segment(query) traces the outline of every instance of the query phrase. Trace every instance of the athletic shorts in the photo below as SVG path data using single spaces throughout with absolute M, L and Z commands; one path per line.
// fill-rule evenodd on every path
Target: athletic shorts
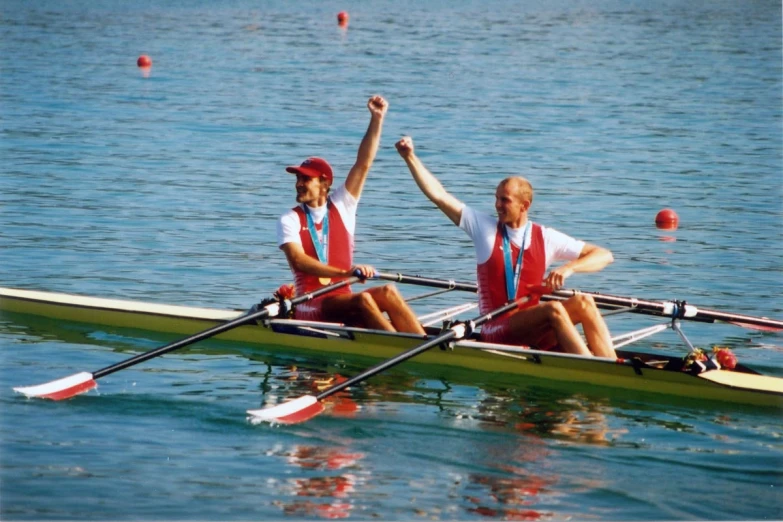
M 513 314 L 510 314 L 488 322 L 481 327 L 480 334 L 480 340 L 483 342 L 497 344 L 504 344 L 524 347 L 525 349 L 530 347 L 526 345 L 522 345 L 513 339 L 511 332 L 510 321 Z M 558 345 L 545 337 L 539 341 L 538 346 L 535 346 L 536 349 L 546 351 L 561 351 Z
M 296 306 L 294 310 L 294 318 L 298 320 L 317 321 L 324 321 L 322 307 L 323 299 L 315 299 L 307 301 Z
M 480 332 L 480 340 L 483 342 L 499 344 L 514 344 L 510 334 L 510 315 L 505 316 L 490 321 L 482 325 Z

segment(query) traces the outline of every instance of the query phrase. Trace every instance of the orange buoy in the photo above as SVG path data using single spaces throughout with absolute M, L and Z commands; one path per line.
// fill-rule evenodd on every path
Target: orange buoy
M 152 61 L 150 57 L 146 55 L 142 55 L 138 57 L 137 63 L 138 67 L 151 67 L 152 63 Z
M 342 11 L 337 14 L 337 17 L 338 25 L 344 27 L 348 25 L 349 18 L 349 14 L 345 11 Z
M 662 229 L 673 230 L 677 228 L 679 222 L 679 218 L 675 211 L 671 209 L 666 208 L 659 211 L 655 218 L 655 223 L 657 228 Z

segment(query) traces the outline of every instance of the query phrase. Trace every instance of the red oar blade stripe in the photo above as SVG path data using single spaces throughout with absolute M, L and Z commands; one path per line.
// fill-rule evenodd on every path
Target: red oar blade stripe
M 306 421 L 322 412 L 324 408 L 323 404 L 317 400 L 315 396 L 307 395 L 269 408 L 247 411 L 250 419 L 253 423 L 265 422 L 285 424 L 293 424 Z
M 28 397 L 43 398 L 54 400 L 62 400 L 70 398 L 88 391 L 98 386 L 92 374 L 88 372 L 82 372 L 67 377 L 39 385 L 26 387 L 18 387 L 13 389 L 17 392 L 23 394 Z

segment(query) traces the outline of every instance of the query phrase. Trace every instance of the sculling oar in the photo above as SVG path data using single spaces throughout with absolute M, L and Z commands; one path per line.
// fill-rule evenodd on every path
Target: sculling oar
M 547 300 L 551 297 L 565 299 L 581 293 L 592 296 L 597 305 L 602 308 L 626 308 L 631 312 L 711 323 L 718 322 L 724 322 L 752 329 L 767 331 L 783 331 L 783 321 L 766 318 L 700 308 L 682 301 L 650 301 L 633 298 L 572 290 L 561 289 L 548 291 L 548 296 L 543 296 L 541 300 Z
M 431 348 L 453 340 L 461 339 L 473 331 L 482 324 L 500 315 L 516 309 L 530 299 L 528 295 L 507 304 L 501 307 L 467 322 L 456 324 L 440 335 L 431 339 L 426 342 L 374 366 L 363 372 L 343 382 L 330 387 L 317 395 L 307 395 L 267 408 L 247 411 L 251 419 L 257 421 L 265 421 L 284 424 L 292 424 L 306 421 L 322 412 L 324 407 L 321 401 L 330 396 L 348 387 L 363 381 L 385 370 L 401 363 Z M 537 293 L 548 290 L 541 287 L 530 291 Z
M 17 387 L 13 390 L 29 397 L 44 398 L 55 400 L 67 399 L 90 390 L 97 386 L 96 379 L 100 378 L 115 372 L 143 362 L 235 328 L 271 316 L 275 316 L 280 313 L 281 303 L 272 303 L 257 311 L 251 312 L 231 321 L 221 324 L 201 332 L 150 351 L 145 352 L 95 372 L 82 372 L 60 379 L 39 385 L 26 387 Z M 282 307 L 286 309 L 323 295 L 337 289 L 359 281 L 360 277 L 351 277 L 298 297 L 282 301 Z
M 545 301 L 550 300 L 565 299 L 580 293 L 592 296 L 598 307 L 604 309 L 615 310 L 619 308 L 626 308 L 629 312 L 699 321 L 712 323 L 717 322 L 723 322 L 747 328 L 765 331 L 783 331 L 783 321 L 760 317 L 724 312 L 702 308 L 688 304 L 683 301 L 655 301 L 583 291 L 567 289 L 549 290 L 541 299 Z M 375 276 L 390 281 L 442 288 L 447 288 L 472 292 L 478 292 L 477 284 L 456 282 L 448 280 L 426 278 L 401 274 L 380 273 Z

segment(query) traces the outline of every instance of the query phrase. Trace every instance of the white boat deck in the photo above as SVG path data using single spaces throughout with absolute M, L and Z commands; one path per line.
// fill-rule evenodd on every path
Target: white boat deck
M 86 308 L 146 313 L 167 316 L 223 321 L 231 320 L 240 316 L 244 312 L 238 311 L 168 305 L 135 301 L 100 298 L 61 293 L 43 292 L 28 290 L 6 288 L 0 287 L 0 296 L 5 296 L 34 301 L 46 302 Z

